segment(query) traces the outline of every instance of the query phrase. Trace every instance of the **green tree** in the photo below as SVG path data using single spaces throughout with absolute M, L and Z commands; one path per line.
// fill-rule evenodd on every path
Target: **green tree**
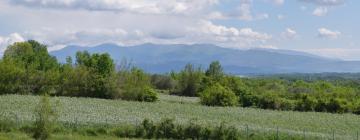
M 158 99 L 157 94 L 151 87 L 150 78 L 149 76 L 140 69 L 135 67 L 134 67 L 130 70 L 125 70 L 127 69 L 118 72 L 118 81 L 117 85 L 119 86 L 119 91 L 117 95 L 115 95 L 115 98 L 121 98 L 127 100 L 145 101 L 149 102 L 153 102 L 157 100 Z
M 25 91 L 25 90 L 22 85 L 24 84 L 25 74 L 25 69 L 21 68 L 23 67 L 16 66 L 13 62 L 9 61 L 0 61 L 0 94 L 11 94 L 24 93 Z
M 201 87 L 202 80 L 204 76 L 202 70 L 199 68 L 193 68 L 195 67 L 191 64 L 187 64 L 183 70 L 181 71 L 177 77 L 178 84 L 172 92 L 172 94 L 174 94 L 184 96 L 197 96 L 198 92 L 200 91 Z
M 4 63 L 13 64 L 17 68 L 13 70 L 18 70 L 23 69 L 24 73 L 21 83 L 19 84 L 15 84 L 17 89 L 22 89 L 21 93 L 31 94 L 55 93 L 55 86 L 58 85 L 58 80 L 60 64 L 57 62 L 56 58 L 50 55 L 47 50 L 47 46 L 39 43 L 33 40 L 28 41 L 15 43 L 7 47 L 4 54 L 3 59 Z M 18 77 L 22 77 L 21 75 L 16 76 L 11 78 L 15 79 Z M 3 85 L 7 82 L 2 82 Z
M 209 66 L 209 67 L 206 71 L 206 76 L 210 77 L 213 80 L 218 82 L 219 81 L 223 78 L 224 74 L 223 69 L 219 61 L 213 61 Z
M 85 51 L 83 52 L 77 52 L 76 55 L 76 64 L 79 65 L 85 66 L 92 70 L 98 74 L 104 77 L 107 77 L 112 75 L 115 71 L 115 65 L 112 59 L 108 53 L 102 54 L 89 54 L 89 52 Z
M 46 71 L 52 69 L 56 69 L 60 66 L 55 57 L 51 56 L 48 52 L 47 50 L 47 46 L 39 43 L 39 42 L 32 40 L 28 40 L 30 41 L 22 42 L 18 42 L 11 45 L 6 49 L 4 55 L 4 59 L 5 61 L 10 60 L 17 63 L 17 64 L 22 65 L 27 69 L 31 69 L 32 68 L 36 70 Z

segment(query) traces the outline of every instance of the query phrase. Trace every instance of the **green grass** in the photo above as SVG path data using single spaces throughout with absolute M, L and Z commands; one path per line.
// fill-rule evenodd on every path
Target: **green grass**
M 87 136 L 76 134 L 53 134 L 50 139 L 51 140 L 119 140 L 119 138 L 118 137 L 110 136 Z M 0 133 L 0 140 L 34 140 L 30 136 L 25 133 L 15 132 L 11 132 L 9 133 Z M 129 138 L 122 138 L 123 140 L 127 140 Z M 136 139 L 130 139 L 133 140 L 138 140 Z
M 338 139 L 351 139 L 356 138 L 357 131 L 360 131 L 360 116 L 349 114 L 338 114 L 307 112 L 279 111 L 265 110 L 249 108 L 231 107 L 209 107 L 200 105 L 197 98 L 180 97 L 168 95 L 161 95 L 160 99 L 157 103 L 135 102 L 116 100 L 111 100 L 84 98 L 57 97 L 51 98 L 52 102 L 59 102 L 57 107 L 60 115 L 59 119 L 62 123 L 66 123 L 74 125 L 108 125 L 131 124 L 139 124 L 143 119 L 147 118 L 157 122 L 165 118 L 172 118 L 176 120 L 176 123 L 187 123 L 191 120 L 195 120 L 199 123 L 206 125 L 218 125 L 223 122 L 238 128 L 244 130 L 246 125 L 250 128 L 250 133 L 255 131 L 258 133 L 273 133 L 278 130 L 281 133 L 286 133 L 300 137 L 304 134 L 308 137 L 316 136 L 325 138 L 332 138 L 333 132 Z M 14 95 L 5 95 L 0 97 L 0 119 L 11 119 L 18 124 L 25 124 L 34 121 L 34 116 L 33 111 L 40 97 L 36 96 Z

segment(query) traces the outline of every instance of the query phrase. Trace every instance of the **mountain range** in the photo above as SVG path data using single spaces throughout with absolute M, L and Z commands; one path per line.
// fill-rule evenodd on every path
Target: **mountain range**
M 103 44 L 89 47 L 85 46 L 68 46 L 60 50 L 49 52 L 53 55 L 58 58 L 61 62 L 65 62 L 66 57 L 70 56 L 74 58 L 77 51 L 87 51 L 91 53 L 109 53 L 116 63 L 119 64 L 124 60 L 130 61 L 132 64 L 141 68 L 148 72 L 155 73 L 160 73 L 169 72 L 173 70 L 177 71 L 181 69 L 188 63 L 191 63 L 206 68 L 210 62 L 216 60 L 220 61 L 226 72 L 234 74 L 263 74 L 286 73 L 310 73 L 333 72 L 360 72 L 360 61 L 347 61 L 322 57 L 303 52 L 298 51 L 271 49 L 252 49 L 244 50 L 225 48 L 210 44 L 195 44 L 191 45 L 179 44 L 168 45 L 150 44 L 149 43 L 135 46 L 121 46 L 113 44 Z

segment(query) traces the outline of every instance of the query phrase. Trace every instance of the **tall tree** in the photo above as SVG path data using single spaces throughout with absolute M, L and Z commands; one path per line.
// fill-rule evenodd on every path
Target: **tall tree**
M 178 83 L 173 93 L 174 94 L 185 96 L 197 96 L 198 93 L 201 87 L 201 82 L 203 77 L 203 73 L 201 69 L 199 68 L 195 68 L 194 65 L 190 64 L 187 64 L 184 69 L 180 72 L 177 81 L 178 79 Z
M 221 80 L 221 79 L 224 75 L 223 69 L 219 61 L 213 61 L 209 66 L 208 70 L 207 68 L 205 75 L 209 77 L 213 79 L 211 80 L 217 81 L 217 82 Z

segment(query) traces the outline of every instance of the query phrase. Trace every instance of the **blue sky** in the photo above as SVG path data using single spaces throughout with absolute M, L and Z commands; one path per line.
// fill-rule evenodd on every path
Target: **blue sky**
M 211 43 L 223 47 L 239 49 L 260 48 L 296 50 L 312 53 L 323 56 L 351 60 L 360 60 L 360 42 L 359 15 L 360 1 L 351 0 L 0 0 L 0 54 L 5 50 L 6 46 L 14 42 L 32 39 L 48 44 L 50 51 L 60 49 L 68 45 L 78 45 L 91 46 L 103 43 L 115 43 L 121 45 L 135 45 L 145 43 L 170 44 L 180 43 L 184 44 L 203 43 Z

